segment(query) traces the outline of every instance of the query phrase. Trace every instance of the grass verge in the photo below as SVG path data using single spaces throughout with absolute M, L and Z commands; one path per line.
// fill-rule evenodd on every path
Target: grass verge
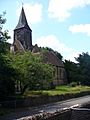
M 88 86 L 78 86 L 72 87 L 68 85 L 64 86 L 57 86 L 55 89 L 51 90 L 44 90 L 30 91 L 26 91 L 24 94 L 24 96 L 28 96 L 26 97 L 33 96 L 38 96 L 47 95 L 51 96 L 64 94 L 71 93 L 78 93 L 86 91 L 90 91 L 90 87 Z

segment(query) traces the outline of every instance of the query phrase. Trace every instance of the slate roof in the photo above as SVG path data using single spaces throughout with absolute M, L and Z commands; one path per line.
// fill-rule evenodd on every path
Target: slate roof
M 25 15 L 24 8 L 22 7 L 21 13 L 19 19 L 19 21 L 15 29 L 13 30 L 19 29 L 24 27 L 32 31 L 29 26 Z
M 43 53 L 45 62 L 51 64 L 55 66 L 64 67 L 64 65 L 60 59 L 56 56 L 54 52 L 51 51 Z

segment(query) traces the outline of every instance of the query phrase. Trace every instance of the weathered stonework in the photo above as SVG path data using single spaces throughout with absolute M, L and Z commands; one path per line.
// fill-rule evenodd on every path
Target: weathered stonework
M 16 41 L 18 40 L 21 44 L 25 50 L 32 50 L 32 31 L 29 26 L 27 22 L 27 21 L 24 11 L 23 6 L 22 9 L 20 16 L 19 21 L 15 29 L 14 30 L 14 43 L 13 41 L 14 49 L 15 51 L 19 51 L 17 45 Z

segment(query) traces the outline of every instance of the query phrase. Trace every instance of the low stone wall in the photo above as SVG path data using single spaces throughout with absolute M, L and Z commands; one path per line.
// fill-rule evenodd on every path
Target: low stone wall
M 61 111 L 57 111 L 53 113 L 44 113 L 35 115 L 28 117 L 21 118 L 20 120 L 70 120 L 71 118 L 71 110 L 69 109 Z
M 80 106 L 80 108 L 85 108 L 90 109 L 90 102 L 89 102 L 87 103 L 86 103 Z
M 69 120 L 90 120 L 90 109 L 82 108 L 76 108 L 72 109 L 71 115 L 71 119 Z
M 70 120 L 71 118 L 71 110 L 65 110 L 67 111 L 63 111 L 59 113 L 57 113 L 53 115 L 52 116 L 42 120 Z
M 82 108 L 71 108 L 73 109 L 69 109 L 61 111 L 56 112 L 52 114 L 48 113 L 47 113 L 40 115 L 40 114 L 33 116 L 25 118 L 21 118 L 20 120 L 90 120 L 90 109 Z
M 90 91 L 86 92 L 84 92 L 73 94 L 58 95 L 54 96 L 47 96 L 49 95 L 38 97 L 31 97 L 19 99 L 14 100 L 10 101 L 5 101 L 0 103 L 0 106 L 10 108 L 15 108 L 28 107 L 37 106 L 45 104 L 52 103 L 60 101 L 65 100 L 72 98 L 81 97 L 79 96 L 89 95 L 90 93 Z

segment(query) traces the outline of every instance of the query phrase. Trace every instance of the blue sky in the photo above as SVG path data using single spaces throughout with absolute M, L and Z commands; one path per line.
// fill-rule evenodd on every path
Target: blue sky
M 73 61 L 74 61 L 74 57 L 75 57 L 79 56 L 77 55 L 83 52 L 89 52 L 90 54 L 90 0 L 23 0 L 24 5 L 23 6 L 26 14 L 27 20 L 29 25 L 32 30 L 33 44 L 38 44 L 38 46 L 50 47 L 55 50 L 61 53 L 64 58 L 65 59 L 69 59 Z M 12 39 L 8 41 L 10 42 L 13 43 L 13 31 L 16 26 L 18 22 L 19 17 L 21 10 L 22 4 L 22 0 L 0 0 L 0 14 L 4 11 L 6 10 L 6 16 L 5 16 L 7 20 L 6 24 L 4 25 L 4 29 L 8 29 L 9 31 L 9 35 L 11 35 Z

